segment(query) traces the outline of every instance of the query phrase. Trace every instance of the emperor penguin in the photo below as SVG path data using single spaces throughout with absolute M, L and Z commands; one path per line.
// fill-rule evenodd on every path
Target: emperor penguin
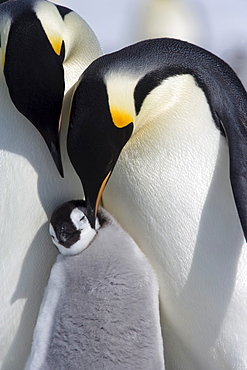
M 61 253 L 57 258 L 52 268 L 49 280 L 44 295 L 35 329 L 31 353 L 25 369 L 36 370 L 49 369 L 122 370 L 127 369 L 160 370 L 164 369 L 163 345 L 161 332 L 159 312 L 158 285 L 157 277 L 149 261 L 133 240 L 104 209 L 100 207 L 96 220 L 96 229 L 92 228 L 86 216 L 85 202 L 78 200 L 67 202 L 56 208 L 51 218 L 49 229 L 53 242 Z
M 67 142 L 68 152 L 73 165 L 81 180 L 84 189 L 89 221 L 93 227 L 98 205 L 103 192 L 103 205 L 135 240 L 152 264 L 159 278 L 161 319 L 167 369 L 215 369 L 247 367 L 247 250 L 246 246 L 247 224 L 247 94 L 235 73 L 222 59 L 197 46 L 177 39 L 161 38 L 143 41 L 97 59 L 83 72 L 73 98 Z
M 0 72 L 0 187 L 0 241 L 1 246 L 0 269 L 1 289 L 0 318 L 0 369 L 23 369 L 31 344 L 33 330 L 46 283 L 56 254 L 50 246 L 51 242 L 47 230 L 47 223 L 53 209 L 62 202 L 81 195 L 80 184 L 64 150 L 63 131 L 66 127 L 67 114 L 69 110 L 67 98 L 81 73 L 95 58 L 102 54 L 98 40 L 86 22 L 72 10 L 43 0 L 10 0 L 0 6 L 1 65 Z M 63 101 L 68 111 L 64 109 L 62 115 Z M 59 135 L 61 140 L 61 152 L 59 142 Z M 63 169 L 61 163 L 61 155 L 63 159 Z

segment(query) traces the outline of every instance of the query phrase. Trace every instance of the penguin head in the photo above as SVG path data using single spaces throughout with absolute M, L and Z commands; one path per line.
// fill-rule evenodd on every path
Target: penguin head
M 59 129 L 63 98 L 64 94 L 64 78 L 63 61 L 65 51 L 63 37 L 61 30 L 62 17 L 57 8 L 54 4 L 43 1 L 22 1 L 11 1 L 4 3 L 1 7 L 1 19 L 0 26 L 2 53 L 2 64 L 3 72 L 11 100 L 20 113 L 24 115 L 37 129 L 43 137 L 58 169 L 61 175 L 63 174 L 59 142 Z M 44 22 L 47 16 L 47 11 L 50 17 L 50 27 L 47 26 L 48 22 Z
M 105 80 L 92 68 L 92 72 L 83 74 L 78 86 L 74 94 L 71 111 L 70 122 L 67 139 L 67 146 L 70 159 L 82 183 L 85 196 L 87 211 L 87 216 L 92 227 L 95 227 L 95 218 L 102 193 L 116 163 L 122 149 L 131 136 L 133 129 L 133 116 L 125 110 L 117 112 L 117 110 L 113 111 L 111 104 L 109 104 L 109 93 Z
M 245 89 L 231 68 L 218 57 L 199 47 L 180 40 L 162 38 L 143 41 L 97 59 L 85 70 L 75 92 L 72 104 L 71 117 L 67 140 L 68 153 L 72 163 L 83 185 L 87 207 L 87 216 L 93 228 L 100 197 L 117 161 L 121 151 L 131 136 L 133 130 L 137 131 L 146 124 L 156 124 L 156 108 L 161 124 L 163 108 L 166 109 L 166 100 L 169 113 L 179 123 L 179 114 L 183 114 L 183 102 L 174 84 L 174 93 L 178 103 L 176 111 L 170 110 L 169 101 L 169 90 L 166 98 L 162 98 L 169 80 L 175 82 L 175 76 L 189 75 L 193 78 L 193 82 L 202 90 L 208 103 L 212 117 L 211 124 L 213 119 L 216 128 L 226 135 L 229 149 L 230 169 L 230 179 L 236 205 L 244 233 L 247 238 L 247 172 L 246 156 L 247 140 L 247 97 Z
M 96 228 L 92 228 L 87 218 L 86 214 L 85 202 L 77 200 L 73 201 L 67 202 L 56 208 L 52 215 L 50 222 L 49 229 L 50 234 L 53 242 L 61 254 L 66 255 L 74 255 L 79 253 L 84 250 L 88 246 L 95 236 L 97 231 L 100 227 L 99 221 L 96 217 Z
M 63 170 L 61 158 L 59 140 L 62 108 L 64 95 L 70 84 L 64 79 L 69 79 L 74 83 L 78 78 L 84 68 L 101 53 L 96 38 L 84 21 L 75 13 L 69 9 L 43 0 L 20 0 L 18 1 L 9 1 L 1 5 L 0 14 L 0 26 L 2 65 L 3 72 L 11 101 L 18 110 L 22 114 L 33 124 L 43 137 L 59 172 L 63 177 Z M 77 62 L 86 59 L 86 63 Z M 69 70 L 71 65 L 73 72 Z

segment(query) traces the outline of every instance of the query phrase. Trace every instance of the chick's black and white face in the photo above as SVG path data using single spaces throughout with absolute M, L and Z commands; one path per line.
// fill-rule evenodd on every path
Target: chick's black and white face
M 71 202 L 68 202 L 56 209 L 53 214 L 51 220 L 49 227 L 49 231 L 53 242 L 56 246 L 61 254 L 66 255 L 74 255 L 79 253 L 87 247 L 90 243 L 96 234 L 96 231 L 99 227 L 98 221 L 96 225 L 96 230 L 91 227 L 91 226 L 85 214 L 82 209 L 72 205 Z

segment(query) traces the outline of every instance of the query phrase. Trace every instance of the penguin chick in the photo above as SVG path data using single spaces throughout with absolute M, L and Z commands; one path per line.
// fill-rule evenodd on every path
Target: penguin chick
M 85 249 L 90 243 L 96 235 L 96 230 L 100 229 L 100 224 L 98 218 L 96 218 L 96 229 L 92 228 L 86 216 L 86 211 L 85 202 L 81 200 L 72 200 L 74 201 L 67 202 L 56 208 L 52 215 L 49 226 L 49 232 L 55 245 L 60 253 L 64 255 L 74 255 L 79 253 Z
M 134 241 L 121 227 L 103 208 L 99 208 L 98 219 L 101 226 L 89 246 L 83 252 L 70 257 L 59 254 L 53 266 L 40 308 L 38 318 L 34 332 L 31 352 L 24 370 L 55 370 L 66 369 L 121 370 L 125 369 L 144 370 L 165 370 L 163 342 L 161 331 L 159 307 L 159 288 L 157 276 L 147 258 Z M 75 223 L 79 220 L 78 229 L 85 208 L 81 207 L 82 202 L 73 201 L 65 204 L 54 212 L 54 216 L 59 216 L 57 220 L 65 224 L 71 218 L 70 224 Z M 67 249 L 73 248 L 73 242 L 67 241 L 71 246 Z M 86 223 L 88 231 L 91 228 Z

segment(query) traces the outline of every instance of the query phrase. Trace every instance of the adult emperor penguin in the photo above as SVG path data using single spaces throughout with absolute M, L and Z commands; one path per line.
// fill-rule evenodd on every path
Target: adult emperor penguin
M 67 141 L 69 156 L 83 184 L 87 203 L 87 213 L 92 226 L 103 189 L 108 181 L 103 197 L 103 204 L 132 236 L 152 263 L 159 277 L 161 315 L 167 369 L 206 369 L 247 368 L 247 250 L 244 237 L 247 233 L 246 215 L 247 183 L 246 161 L 247 135 L 247 95 L 241 83 L 232 70 L 225 62 L 203 49 L 182 41 L 164 38 L 144 41 L 97 59 L 83 73 L 73 99 L 70 124 Z
M 0 74 L 0 166 L 1 180 L 0 203 L 1 276 L 0 331 L 0 369 L 23 369 L 31 344 L 32 334 L 43 293 L 55 256 L 47 230 L 47 220 L 55 207 L 62 202 L 81 195 L 80 184 L 62 146 L 64 180 L 58 173 L 49 152 L 48 146 L 61 174 L 62 170 L 59 152 L 58 136 L 61 112 L 64 93 L 70 90 L 86 66 L 101 53 L 101 48 L 92 30 L 78 15 L 69 9 L 41 0 L 11 0 L 0 6 L 1 63 Z M 66 126 L 66 111 L 62 126 Z

